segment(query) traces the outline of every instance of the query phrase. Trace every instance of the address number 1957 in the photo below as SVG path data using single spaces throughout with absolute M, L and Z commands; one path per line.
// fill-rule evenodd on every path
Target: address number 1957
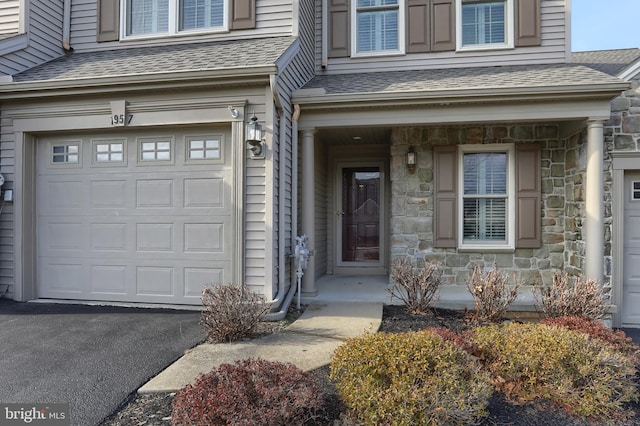
M 133 114 L 127 114 L 129 115 L 121 114 L 115 114 L 111 116 L 111 125 L 114 126 L 124 126 L 130 124 L 132 120 L 133 116 Z

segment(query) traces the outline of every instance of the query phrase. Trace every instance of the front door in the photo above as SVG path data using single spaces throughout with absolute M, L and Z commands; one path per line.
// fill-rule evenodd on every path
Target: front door
M 631 174 L 626 174 L 624 188 L 625 195 L 624 204 L 624 241 L 623 264 L 623 293 L 622 326 L 627 325 L 640 326 L 640 173 L 635 173 Z
M 338 266 L 369 267 L 377 267 L 382 266 L 383 258 L 382 230 L 383 226 L 383 173 L 381 165 L 372 165 L 352 166 L 344 165 L 339 168 L 339 181 L 337 221 L 338 239 L 337 244 Z

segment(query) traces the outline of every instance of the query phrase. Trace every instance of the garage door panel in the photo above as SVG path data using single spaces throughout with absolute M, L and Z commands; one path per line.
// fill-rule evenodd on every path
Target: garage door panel
M 127 265 L 91 265 L 91 292 L 95 294 L 113 295 L 117 294 L 122 295 L 126 295 L 127 269 Z
M 225 193 L 225 178 L 198 178 L 196 179 L 184 179 L 184 205 L 186 208 L 195 207 L 202 207 L 225 208 Z
M 231 198 L 234 191 L 232 168 L 222 160 L 198 162 L 195 158 L 184 161 L 184 138 L 178 134 L 166 136 L 175 144 L 171 161 L 155 163 L 138 161 L 138 136 L 123 137 L 128 160 L 110 163 L 92 158 L 95 150 L 95 137 L 74 138 L 73 143 L 81 145 L 82 159 L 78 164 L 53 164 L 49 160 L 51 143 L 45 141 L 37 146 L 38 165 L 37 192 L 38 296 L 43 297 L 109 301 L 186 304 L 200 304 L 201 290 L 206 283 L 232 282 L 232 240 L 236 234 Z

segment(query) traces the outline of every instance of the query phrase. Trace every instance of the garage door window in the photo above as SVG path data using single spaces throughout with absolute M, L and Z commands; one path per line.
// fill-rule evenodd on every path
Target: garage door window
M 50 146 L 51 157 L 50 155 L 52 165 L 78 165 L 80 161 L 80 143 L 72 142 L 66 143 L 59 143 L 51 144 Z
M 92 145 L 93 147 L 93 159 L 95 165 L 108 165 L 112 166 L 118 163 L 125 165 L 125 145 L 124 140 L 94 140 Z
M 159 162 L 168 163 L 172 161 L 172 139 L 163 139 L 155 138 L 157 139 L 141 138 L 139 140 L 140 154 L 139 159 L 141 163 L 155 163 Z
M 634 200 L 640 200 L 640 181 L 633 181 L 632 184 L 632 195 L 631 199 Z
M 187 157 L 189 161 L 200 162 L 207 160 L 221 160 L 221 137 L 216 136 L 206 137 L 199 136 L 199 137 L 187 137 Z

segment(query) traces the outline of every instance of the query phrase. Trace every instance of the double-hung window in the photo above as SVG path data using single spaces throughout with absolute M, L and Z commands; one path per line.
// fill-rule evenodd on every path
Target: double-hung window
M 126 36 L 141 36 L 175 34 L 182 32 L 204 30 L 211 31 L 227 29 L 227 0 L 123 0 L 126 5 L 125 24 Z
M 514 248 L 514 183 L 513 146 L 500 144 L 477 147 L 470 145 L 461 146 L 459 164 L 459 205 L 461 209 L 459 219 L 459 241 L 458 246 L 462 248 L 480 247 L 495 248 Z
M 458 49 L 469 48 L 473 49 L 482 48 L 513 47 L 513 0 L 457 0 L 458 20 Z
M 368 55 L 398 53 L 404 53 L 404 0 L 355 0 L 351 3 L 354 9 L 352 15 L 352 27 L 356 29 L 352 33 L 354 38 L 353 43 L 355 47 L 355 55 Z

